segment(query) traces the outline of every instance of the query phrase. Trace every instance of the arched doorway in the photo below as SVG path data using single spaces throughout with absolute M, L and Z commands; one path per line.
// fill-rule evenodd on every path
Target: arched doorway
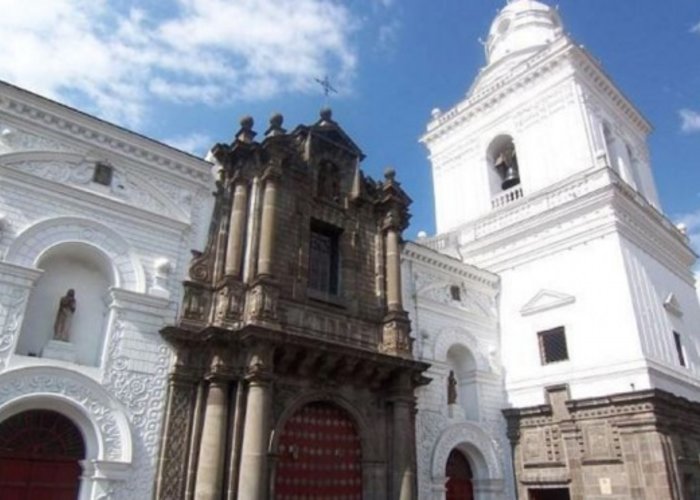
M 347 412 L 334 404 L 326 402 L 314 402 L 304 406 L 287 421 L 280 435 L 278 449 L 279 457 L 276 470 L 275 485 L 275 499 L 280 500 L 288 500 L 299 498 L 341 498 L 349 500 L 360 500 L 362 496 L 362 468 L 361 441 L 355 423 Z
M 446 500 L 474 500 L 472 480 L 473 478 L 471 467 L 467 459 L 460 451 L 453 449 L 449 455 L 446 467 Z
M 0 491 L 4 500 L 75 500 L 78 496 L 80 483 L 81 467 L 79 461 L 85 458 L 85 443 L 79 430 L 70 419 L 57 412 L 45 410 L 31 410 L 17 414 L 0 423 Z

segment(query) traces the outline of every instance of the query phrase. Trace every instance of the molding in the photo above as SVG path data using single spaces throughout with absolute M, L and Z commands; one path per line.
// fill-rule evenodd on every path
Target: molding
M 575 297 L 564 293 L 542 289 L 523 306 L 520 311 L 521 315 L 526 316 L 574 303 L 576 299 Z
M 176 149 L 150 138 L 131 131 L 70 107 L 40 96 L 0 80 L 0 111 L 35 125 L 44 130 L 50 130 L 96 148 L 115 152 L 141 162 L 147 162 L 151 167 L 198 183 L 210 181 L 210 172 L 211 164 L 188 153 Z

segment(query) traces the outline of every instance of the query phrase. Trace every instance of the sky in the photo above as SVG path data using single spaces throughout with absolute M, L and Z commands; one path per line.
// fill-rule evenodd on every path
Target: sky
M 216 142 L 230 142 L 243 115 L 252 115 L 261 138 L 274 111 L 283 113 L 287 129 L 317 121 L 319 108 L 329 104 L 334 118 L 366 153 L 363 169 L 377 179 L 388 165 L 395 168 L 404 187 L 414 201 L 408 237 L 413 238 L 419 230 L 434 234 L 433 190 L 426 148 L 418 142 L 435 107 L 446 111 L 463 99 L 485 58 L 481 44 L 498 9 L 506 5 L 504 0 L 0 0 L 0 38 L 3 42 L 0 78 L 200 156 Z M 650 138 L 652 163 L 663 208 L 672 220 L 686 224 L 696 249 L 700 251 L 700 0 L 560 0 L 558 7 L 566 31 L 600 61 L 609 75 L 655 128 Z M 337 92 L 326 99 L 316 80 L 327 75 Z

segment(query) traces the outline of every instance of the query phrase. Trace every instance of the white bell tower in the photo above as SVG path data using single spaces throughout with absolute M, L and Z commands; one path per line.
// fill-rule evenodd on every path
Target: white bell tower
M 700 400 L 700 345 L 698 341 L 700 314 L 691 267 L 696 259 L 685 236 L 661 212 L 651 171 L 646 140 L 652 127 L 604 72 L 598 62 L 566 34 L 556 10 L 536 0 L 513 0 L 503 8 L 492 23 L 485 46 L 486 62 L 463 101 L 444 113 L 435 109 L 422 141 L 428 147 L 433 170 L 438 235 L 421 243 L 501 275 L 500 317 L 502 354 L 509 404 L 516 408 L 544 403 L 546 387 L 565 383 L 572 399 L 657 388 L 694 400 Z

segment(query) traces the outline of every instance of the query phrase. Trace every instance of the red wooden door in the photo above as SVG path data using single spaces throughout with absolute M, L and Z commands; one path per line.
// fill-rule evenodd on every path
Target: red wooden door
M 308 499 L 328 499 L 361 500 L 362 493 L 361 443 L 355 424 L 346 411 L 330 403 L 319 402 L 306 405 L 287 422 L 280 436 L 278 449 L 279 453 L 275 481 L 275 496 L 277 500 Z
M 81 468 L 78 461 L 84 457 L 84 444 L 80 432 L 70 420 L 58 413 L 49 411 L 35 410 L 15 415 L 0 424 L 0 491 L 2 500 L 76 500 L 79 490 Z
M 452 450 L 448 458 L 446 469 L 447 484 L 446 482 L 446 500 L 473 500 L 472 472 L 469 463 L 462 453 L 457 450 Z

